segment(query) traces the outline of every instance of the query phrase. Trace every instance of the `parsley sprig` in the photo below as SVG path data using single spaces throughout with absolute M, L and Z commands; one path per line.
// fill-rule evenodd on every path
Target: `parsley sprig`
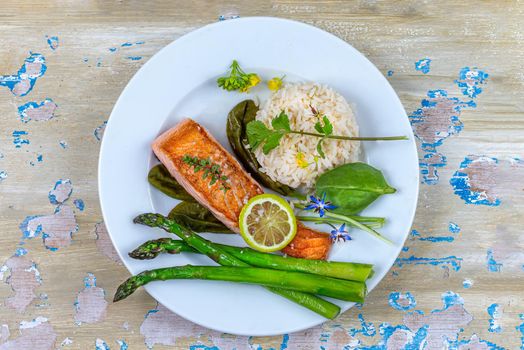
M 245 73 L 241 68 L 237 61 L 234 59 L 230 67 L 230 71 L 228 76 L 220 77 L 217 80 L 218 86 L 228 91 L 234 91 L 238 90 L 241 92 L 247 92 L 252 87 L 257 85 L 261 80 L 259 76 L 255 73 Z
M 367 137 L 352 137 L 337 135 L 333 135 L 334 128 L 328 117 L 325 114 L 314 126 L 316 133 L 296 130 L 291 130 L 289 118 L 285 111 L 281 111 L 280 114 L 271 120 L 271 128 L 267 127 L 263 122 L 256 120 L 249 122 L 246 126 L 246 132 L 249 144 L 253 150 L 261 146 L 264 154 L 268 154 L 272 150 L 279 146 L 283 137 L 288 134 L 297 134 L 305 136 L 310 136 L 320 138 L 317 144 L 317 151 L 322 158 L 326 158 L 322 148 L 322 142 L 326 139 L 348 140 L 359 141 L 373 141 L 382 140 L 386 141 L 403 140 L 408 140 L 406 136 Z M 320 113 L 311 107 L 314 114 L 320 118 Z
M 193 167 L 195 173 L 203 170 L 202 179 L 210 178 L 209 186 L 213 186 L 219 180 L 221 185 L 220 190 L 227 192 L 230 188 L 227 182 L 228 177 L 222 174 L 221 169 L 219 165 L 211 161 L 210 158 L 201 158 L 193 156 L 186 154 L 182 159 L 184 163 L 185 163 Z

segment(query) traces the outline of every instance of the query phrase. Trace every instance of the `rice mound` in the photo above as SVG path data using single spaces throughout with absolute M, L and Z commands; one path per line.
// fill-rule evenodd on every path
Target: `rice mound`
M 289 134 L 283 137 L 279 146 L 265 155 L 260 147 L 255 150 L 255 154 L 261 166 L 260 170 L 268 175 L 272 179 L 295 188 L 301 188 L 307 190 L 313 187 L 318 176 L 326 171 L 343 164 L 356 161 L 359 155 L 360 144 L 356 141 L 325 139 L 322 144 L 325 155 L 324 159 L 320 157 L 316 149 L 319 138 L 312 136 Z M 315 122 L 320 121 L 323 114 L 327 116 L 333 125 L 333 135 L 358 136 L 358 128 L 352 108 L 345 98 L 328 86 L 312 83 L 302 83 L 300 84 L 287 84 L 269 98 L 257 113 L 256 118 L 270 128 L 271 121 L 283 110 L 289 116 L 291 129 L 296 130 L 317 133 L 314 128 Z M 320 113 L 320 117 L 313 115 L 310 105 Z

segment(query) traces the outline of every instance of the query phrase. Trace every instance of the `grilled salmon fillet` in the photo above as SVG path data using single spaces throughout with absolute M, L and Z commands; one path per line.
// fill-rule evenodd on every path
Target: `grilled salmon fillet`
M 186 119 L 161 135 L 153 142 L 152 149 L 160 161 L 164 164 L 171 174 L 197 201 L 210 210 L 212 214 L 234 232 L 239 232 L 238 220 L 243 206 L 253 197 L 263 193 L 262 187 L 246 172 L 238 161 L 222 147 L 216 139 L 203 127 L 191 119 Z M 285 254 L 296 257 L 311 259 L 325 259 L 331 247 L 331 241 L 327 235 L 310 229 L 299 223 L 294 240 L 283 250 Z M 190 159 L 208 161 L 207 168 L 215 166 L 214 170 L 218 173 L 218 181 L 212 182 L 210 176 L 203 178 L 204 169 L 195 172 L 194 162 Z

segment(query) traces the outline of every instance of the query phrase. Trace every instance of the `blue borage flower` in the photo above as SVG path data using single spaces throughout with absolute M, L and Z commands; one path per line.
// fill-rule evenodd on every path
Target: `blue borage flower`
M 313 210 L 318 213 L 320 217 L 324 217 L 326 209 L 327 210 L 331 210 L 337 208 L 335 205 L 331 204 L 331 202 L 324 200 L 326 199 L 326 195 L 327 194 L 323 193 L 322 198 L 317 198 L 311 194 L 310 199 L 310 204 L 305 207 L 304 206 L 304 210 Z
M 333 242 L 337 242 L 341 240 L 345 242 L 346 241 L 352 240 L 352 239 L 349 234 L 345 229 L 346 224 L 342 224 L 338 229 L 334 226 L 333 227 L 332 225 L 333 229 L 330 233 L 330 237 L 332 241 Z

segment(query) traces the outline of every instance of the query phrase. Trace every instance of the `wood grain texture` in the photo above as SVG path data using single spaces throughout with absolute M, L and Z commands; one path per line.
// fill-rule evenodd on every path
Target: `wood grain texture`
M 524 348 L 524 240 L 522 233 L 524 170 L 520 157 L 524 156 L 524 3 L 520 1 L 477 2 L 361 1 L 134 1 L 3 0 L 0 5 L 0 267 L 3 281 L 0 285 L 0 349 L 89 349 L 98 348 L 124 349 L 122 340 L 131 348 L 228 349 L 334 349 L 349 348 L 384 349 L 422 348 L 429 349 L 513 349 Z M 166 44 L 201 25 L 236 16 L 281 16 L 311 23 L 344 39 L 367 56 L 386 76 L 399 95 L 420 140 L 419 153 L 424 174 L 413 233 L 393 269 L 368 298 L 364 307 L 351 309 L 337 319 L 307 331 L 280 337 L 249 338 L 220 334 L 195 325 L 162 308 L 142 290 L 123 303 L 113 304 L 109 300 L 116 287 L 129 273 L 115 258 L 103 227 L 97 192 L 97 163 L 101 131 L 120 92 L 140 66 Z M 42 103 L 49 98 L 58 106 L 51 117 L 49 109 L 20 116 L 28 102 Z M 59 182 L 54 193 L 62 204 L 48 196 L 59 179 L 71 181 L 72 193 Z M 427 73 L 415 63 L 425 58 L 431 59 Z M 35 79 L 19 71 L 24 64 Z M 58 36 L 58 43 L 48 43 L 46 37 Z M 45 73 L 40 59 L 29 52 L 45 57 Z

